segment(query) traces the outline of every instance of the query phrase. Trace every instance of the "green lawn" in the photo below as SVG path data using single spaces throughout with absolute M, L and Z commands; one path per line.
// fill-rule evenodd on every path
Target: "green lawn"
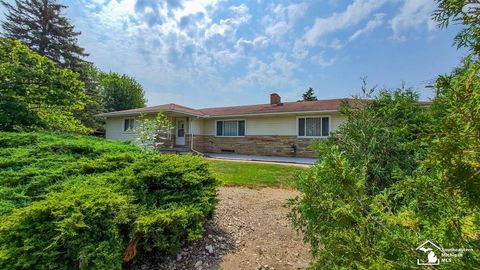
M 222 185 L 227 186 L 267 187 L 293 187 L 293 182 L 296 175 L 307 169 L 303 167 L 295 166 L 272 164 L 247 162 L 212 160 L 207 160 L 210 166 L 210 170 L 215 177 L 221 181 Z

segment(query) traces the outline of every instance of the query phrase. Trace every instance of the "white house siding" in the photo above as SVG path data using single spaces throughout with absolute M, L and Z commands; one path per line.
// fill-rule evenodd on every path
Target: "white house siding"
M 193 117 L 189 119 L 191 119 L 191 125 L 192 133 L 195 135 L 199 135 L 203 134 L 204 128 L 204 126 L 203 119 L 198 118 L 194 117 Z
M 105 135 L 106 139 L 118 141 L 133 141 L 137 138 L 137 134 L 135 133 L 129 132 L 125 132 L 123 131 L 124 119 L 127 118 L 136 118 L 132 116 L 130 117 L 120 117 L 110 118 L 110 117 L 106 119 L 106 127 L 105 129 L 106 133 Z
M 211 119 L 203 119 L 203 134 L 201 135 L 215 135 L 215 120 Z
M 215 135 L 215 120 L 232 119 L 246 119 L 246 136 L 268 136 L 272 135 L 283 136 L 297 136 L 297 118 L 301 115 L 276 115 L 274 116 L 237 117 L 232 118 L 210 119 L 205 119 L 193 117 L 190 117 L 191 123 L 190 125 L 194 135 Z M 139 119 L 132 116 L 122 116 L 120 117 L 109 117 L 106 121 L 106 138 L 110 140 L 125 141 L 133 141 L 137 138 L 137 134 L 123 131 L 124 118 L 132 118 Z M 331 117 L 331 131 L 338 129 L 339 125 L 345 121 L 345 117 L 337 113 L 332 113 L 330 114 L 324 114 L 302 115 L 300 116 L 322 116 L 326 115 Z M 187 134 L 189 134 L 189 125 L 187 125 L 186 130 Z M 172 118 L 175 124 L 177 117 Z
M 203 135 L 215 135 L 215 120 L 240 119 L 246 119 L 246 135 L 249 136 L 273 135 L 284 136 L 297 136 L 297 117 L 320 116 L 331 116 L 331 131 L 335 131 L 345 120 L 345 117 L 337 113 L 322 114 L 318 113 L 319 114 L 305 115 L 286 115 L 264 116 L 242 117 L 211 119 L 203 119 Z
M 252 117 L 246 118 L 246 135 L 268 135 L 291 136 L 296 135 L 296 116 L 270 116 L 268 117 Z
M 338 129 L 340 125 L 346 121 L 346 117 L 343 115 L 339 113 L 335 113 L 337 114 L 331 114 L 331 131 L 334 131 Z

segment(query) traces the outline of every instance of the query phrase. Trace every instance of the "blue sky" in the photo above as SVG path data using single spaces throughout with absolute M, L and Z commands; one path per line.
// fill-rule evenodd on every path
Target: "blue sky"
M 319 99 L 347 97 L 360 93 L 361 77 L 367 76 L 370 85 L 392 88 L 400 86 L 402 82 L 417 89 L 424 100 L 432 96 L 431 90 L 424 87 L 438 75 L 452 70 L 465 52 L 452 47 L 453 37 L 458 28 L 438 29 L 429 17 L 436 6 L 434 0 L 349 0 L 301 1 L 267 1 L 263 0 L 241 1 L 207 0 L 77 0 L 73 1 L 59 1 L 70 7 L 65 12 L 79 31 L 83 31 L 78 43 L 91 55 L 87 58 L 102 70 L 123 73 L 133 76 L 144 86 L 149 106 L 172 102 L 197 108 L 215 106 L 267 103 L 271 92 L 278 92 L 284 101 L 296 101 L 307 87 L 313 87 Z

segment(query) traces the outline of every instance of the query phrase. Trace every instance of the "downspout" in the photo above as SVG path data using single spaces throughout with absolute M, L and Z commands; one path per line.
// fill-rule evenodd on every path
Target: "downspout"
M 193 152 L 193 135 L 192 124 L 192 120 L 191 118 L 187 118 L 189 119 L 189 130 L 191 137 L 190 148 Z
M 193 121 L 189 121 L 189 129 L 191 136 L 191 145 L 190 147 L 192 152 L 193 152 L 201 156 L 204 156 L 204 154 L 198 151 L 193 148 L 194 142 L 194 136 L 191 123 Z
M 169 118 L 171 125 L 172 123 L 173 128 L 168 131 L 168 139 L 170 142 L 170 147 L 168 148 L 174 148 L 174 145 L 175 143 L 172 138 L 173 138 L 173 134 L 171 133 L 175 132 L 175 129 L 176 124 L 177 123 L 173 124 L 173 116 L 171 112 L 169 115 L 170 120 Z M 173 126 L 174 124 L 175 126 Z

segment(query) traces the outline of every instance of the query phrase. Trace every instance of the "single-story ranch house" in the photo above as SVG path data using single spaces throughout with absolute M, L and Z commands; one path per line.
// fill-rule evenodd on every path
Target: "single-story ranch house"
M 155 115 L 159 112 L 166 114 L 175 126 L 174 130 L 168 136 L 168 141 L 164 142 L 162 146 L 164 150 L 173 149 L 182 149 L 204 153 L 230 153 L 256 155 L 281 156 L 314 157 L 314 153 L 309 147 L 312 140 L 325 138 L 341 124 L 345 119 L 339 112 L 343 100 L 349 102 L 353 99 L 338 99 L 282 103 L 279 94 L 273 93 L 270 97 L 270 104 L 195 109 L 175 104 L 168 104 L 135 109 L 111 112 L 97 115 L 106 118 L 106 138 L 111 140 L 126 141 L 132 141 L 136 138 L 135 127 L 135 122 L 140 114 Z

